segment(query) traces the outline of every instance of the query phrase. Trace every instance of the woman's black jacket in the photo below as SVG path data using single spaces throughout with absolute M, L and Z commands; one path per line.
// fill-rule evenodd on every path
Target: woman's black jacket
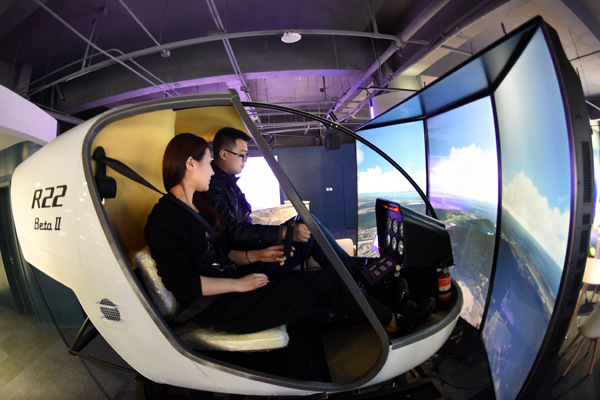
M 239 276 L 237 269 L 233 267 L 221 270 L 230 260 L 225 256 L 230 250 L 226 241 L 218 237 L 212 239 L 203 224 L 192 215 L 193 210 L 178 200 L 172 194 L 167 194 L 160 199 L 153 209 L 148 218 L 144 233 L 152 258 L 156 261 L 158 273 L 164 285 L 175 297 L 183 309 L 202 294 L 200 275 L 211 277 L 227 277 L 234 278 Z

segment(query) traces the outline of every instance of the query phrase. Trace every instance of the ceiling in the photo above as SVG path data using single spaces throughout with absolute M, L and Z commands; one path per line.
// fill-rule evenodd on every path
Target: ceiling
M 233 88 L 239 92 L 242 100 L 273 103 L 311 112 L 354 128 L 370 120 L 369 99 L 389 97 L 396 103 L 439 77 L 504 35 L 539 14 L 557 30 L 566 54 L 579 75 L 593 122 L 597 127 L 600 116 L 600 2 L 592 0 L 255 0 L 0 0 L 0 83 L 42 107 L 59 120 L 61 132 L 112 107 L 152 99 Z M 264 112 L 256 119 L 260 130 L 292 145 L 302 145 L 302 138 L 318 144 L 323 131 L 307 132 L 302 121 L 279 117 L 275 112 Z M 292 30 L 302 35 L 297 43 L 282 43 L 281 34 Z

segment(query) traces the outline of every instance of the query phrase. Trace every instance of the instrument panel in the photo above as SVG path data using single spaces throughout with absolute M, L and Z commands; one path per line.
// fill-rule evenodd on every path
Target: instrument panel
M 443 268 L 454 264 L 450 240 L 444 224 L 438 220 L 410 209 L 395 202 L 381 199 L 377 199 L 375 209 L 379 250 L 380 258 L 372 261 L 362 269 L 362 274 L 367 281 L 372 284 L 391 272 L 398 275 L 402 268 L 422 269 L 427 268 L 435 271 L 435 268 Z
M 378 214 L 378 220 L 381 218 L 385 218 L 385 222 L 384 229 L 380 229 L 382 224 L 378 224 L 378 229 L 380 253 L 382 255 L 387 255 L 401 263 L 403 258 L 405 245 L 404 240 L 404 225 L 400 208 L 393 203 L 382 203 Z M 385 213 L 384 216 L 380 214 Z
M 404 251 L 404 225 L 399 206 L 395 203 L 385 202 L 378 200 L 376 204 L 377 234 L 378 232 L 379 248 L 380 258 L 369 263 L 362 271 L 363 276 L 369 284 L 373 284 L 383 277 L 391 273 L 399 273 L 402 266 Z

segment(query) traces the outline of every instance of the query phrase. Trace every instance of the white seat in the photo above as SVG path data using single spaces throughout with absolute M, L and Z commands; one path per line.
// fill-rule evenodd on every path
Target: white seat
M 286 347 L 289 340 L 285 325 L 259 332 L 244 334 L 234 334 L 200 327 L 192 322 L 188 322 L 175 330 L 176 334 L 189 346 L 196 349 L 251 352 L 254 351 L 266 351 Z
M 581 316 L 577 317 L 577 323 L 578 333 L 574 339 L 563 352 L 564 355 L 581 335 L 583 338 L 574 356 L 566 370 L 564 371 L 563 376 L 565 376 L 573 364 L 587 338 L 591 340 L 590 345 L 594 344 L 594 349 L 588 372 L 588 375 L 591 375 L 596 356 L 598 345 L 598 341 L 600 337 L 600 307 L 596 307 L 592 313 L 588 316 Z M 588 347 L 588 354 L 590 349 Z
M 244 334 L 235 334 L 199 327 L 195 322 L 190 321 L 175 329 L 175 333 L 189 346 L 195 349 L 204 350 L 237 351 L 245 352 L 273 350 L 287 346 L 289 339 L 285 326 L 281 326 L 259 332 Z M 155 262 L 150 255 L 148 246 L 134 253 L 134 261 L 139 269 L 144 284 L 153 302 L 166 320 L 172 319 L 178 313 L 178 303 L 172 293 L 165 288 L 157 271 Z

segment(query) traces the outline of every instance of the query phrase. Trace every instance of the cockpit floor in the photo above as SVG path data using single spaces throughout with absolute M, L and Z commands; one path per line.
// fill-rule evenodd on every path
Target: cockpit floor
M 381 350 L 381 345 L 377 335 L 371 326 L 366 325 L 352 326 L 340 330 L 323 332 L 323 342 L 327 361 L 332 381 L 337 382 L 352 380 L 368 371 L 377 361 Z

